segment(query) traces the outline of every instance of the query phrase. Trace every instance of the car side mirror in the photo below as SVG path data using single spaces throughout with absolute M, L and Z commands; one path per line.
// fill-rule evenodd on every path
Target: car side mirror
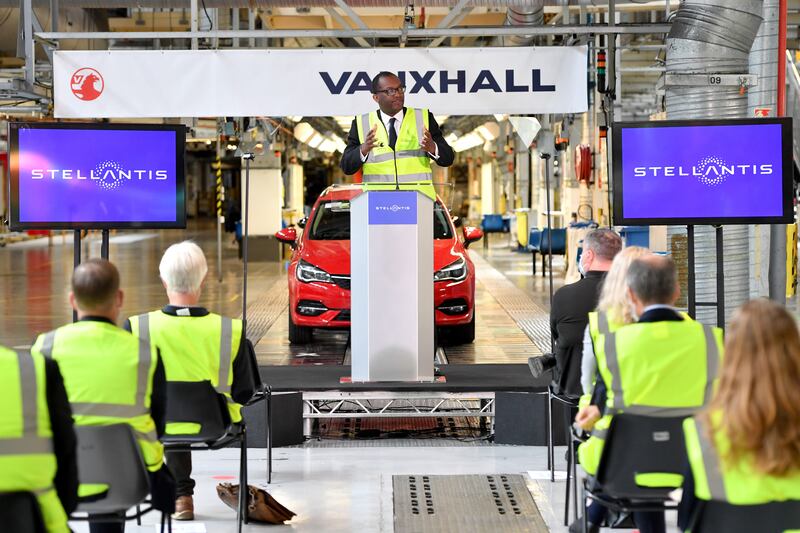
M 463 219 L 460 217 L 456 216 L 452 216 L 452 221 L 455 227 L 459 228 L 463 226 Z
M 297 224 L 300 228 L 304 229 L 307 223 L 308 218 L 306 217 L 302 217 L 297 223 Z
M 292 249 L 296 249 L 297 232 L 294 227 L 288 227 L 282 229 L 275 233 L 275 237 L 281 242 L 290 245 Z
M 463 227 L 464 242 L 465 248 L 468 248 L 471 243 L 483 238 L 484 233 L 480 228 L 468 226 Z

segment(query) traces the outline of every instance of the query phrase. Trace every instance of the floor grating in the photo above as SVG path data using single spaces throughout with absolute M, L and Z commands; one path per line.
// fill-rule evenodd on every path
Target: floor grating
M 481 532 L 504 533 L 543 533 L 549 531 L 521 474 L 491 474 L 482 475 L 394 475 L 393 480 L 395 533 L 426 533 L 441 532 L 476 533 Z

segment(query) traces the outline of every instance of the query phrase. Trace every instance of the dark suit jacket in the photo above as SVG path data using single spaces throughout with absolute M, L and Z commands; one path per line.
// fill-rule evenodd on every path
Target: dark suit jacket
M 639 318 L 638 323 L 648 323 L 664 321 L 683 321 L 684 317 L 674 310 L 665 308 L 657 308 L 646 312 Z M 593 393 L 591 404 L 598 406 L 601 412 L 605 411 L 607 389 L 605 382 L 601 379 L 597 379 Z
M 347 142 L 347 146 L 342 156 L 340 163 L 340 167 L 345 174 L 351 175 L 357 172 L 361 168 L 362 164 L 357 126 L 356 117 L 352 123 Z M 429 112 L 429 130 L 433 140 L 437 145 L 439 153 L 439 159 L 435 160 L 437 165 L 443 167 L 449 167 L 454 161 L 454 152 L 444 138 L 441 130 L 432 113 Z M 380 111 L 378 111 L 378 116 L 382 120 Z M 404 107 L 404 114 L 407 108 Z
M 588 314 L 597 307 L 601 285 L 606 273 L 598 271 L 589 271 L 584 278 L 576 282 L 562 287 L 554 294 L 551 308 L 550 319 L 551 333 L 555 343 L 555 353 L 556 367 L 553 374 L 557 393 L 577 397 L 582 393 L 580 382 L 584 331 L 588 323 Z

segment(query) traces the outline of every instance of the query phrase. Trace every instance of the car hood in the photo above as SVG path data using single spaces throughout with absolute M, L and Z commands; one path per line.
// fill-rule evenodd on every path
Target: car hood
M 312 240 L 308 239 L 304 244 L 300 258 L 324 270 L 330 274 L 339 275 L 350 275 L 350 240 Z M 444 268 L 466 254 L 462 244 L 456 239 L 440 239 L 434 241 L 434 271 Z

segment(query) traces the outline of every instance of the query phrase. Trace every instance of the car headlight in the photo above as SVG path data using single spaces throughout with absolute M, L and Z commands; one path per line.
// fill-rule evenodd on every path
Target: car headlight
M 311 264 L 304 260 L 301 260 L 298 264 L 296 270 L 296 276 L 299 281 L 307 283 L 313 282 L 333 283 L 330 274 L 323 270 Z
M 467 264 L 464 258 L 460 258 L 449 265 L 439 270 L 434 273 L 434 281 L 446 281 L 444 280 L 460 281 L 466 278 L 467 274 Z

